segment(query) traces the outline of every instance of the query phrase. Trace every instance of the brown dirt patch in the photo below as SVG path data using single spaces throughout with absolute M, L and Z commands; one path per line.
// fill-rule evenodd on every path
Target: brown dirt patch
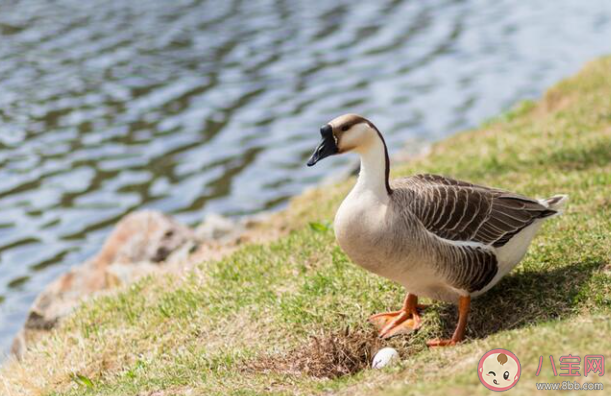
M 306 375 L 318 378 L 335 378 L 356 373 L 370 366 L 373 357 L 377 351 L 381 349 L 382 341 L 378 339 L 375 332 L 362 330 L 353 331 L 347 329 L 342 332 L 325 332 L 311 336 L 308 343 L 289 352 L 280 354 L 270 354 L 257 358 L 245 363 L 245 372 L 272 372 L 284 374 Z

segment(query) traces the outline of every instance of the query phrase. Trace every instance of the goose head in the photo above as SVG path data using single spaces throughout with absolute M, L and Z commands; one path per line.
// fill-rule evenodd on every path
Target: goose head
M 358 152 L 362 152 L 366 150 L 374 143 L 383 140 L 378 130 L 370 121 L 363 117 L 355 114 L 345 114 L 334 119 L 320 128 L 320 132 L 322 139 L 307 163 L 308 166 L 312 166 L 324 158 L 334 155 L 353 151 Z

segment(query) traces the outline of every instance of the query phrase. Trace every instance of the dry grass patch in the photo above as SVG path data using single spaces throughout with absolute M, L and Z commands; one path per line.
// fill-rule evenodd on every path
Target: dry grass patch
M 324 331 L 317 335 L 312 335 L 308 343 L 288 352 L 277 354 L 270 354 L 245 362 L 244 370 L 248 372 L 265 373 L 273 373 L 293 375 L 304 375 L 317 378 L 332 379 L 354 374 L 369 367 L 374 356 L 383 344 L 374 331 L 357 330 L 353 331 L 347 328 L 341 332 L 332 332 Z

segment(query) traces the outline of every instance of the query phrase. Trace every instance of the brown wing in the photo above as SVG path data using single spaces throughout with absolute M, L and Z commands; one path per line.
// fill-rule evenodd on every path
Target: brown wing
M 486 287 L 494 278 L 498 271 L 498 262 L 496 256 L 491 249 L 480 246 L 468 246 L 460 245 L 440 244 L 437 248 L 439 253 L 438 262 L 438 269 L 447 282 L 455 288 L 473 292 L 478 291 Z
M 537 219 L 546 217 L 557 213 L 535 200 L 503 190 L 481 186 L 436 175 L 425 174 L 397 180 L 395 186 L 411 190 L 410 208 L 428 230 L 441 238 L 456 241 L 478 242 L 496 247 L 503 246 L 515 235 Z

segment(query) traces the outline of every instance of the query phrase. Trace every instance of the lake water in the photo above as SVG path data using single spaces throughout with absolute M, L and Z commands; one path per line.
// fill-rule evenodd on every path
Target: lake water
M 346 164 L 345 159 L 335 159 L 314 168 L 305 168 L 304 162 L 317 143 L 319 125 L 344 112 L 358 112 L 372 119 L 384 133 L 392 151 L 401 148 L 406 140 L 433 141 L 475 125 L 524 98 L 538 97 L 553 82 L 576 71 L 588 60 L 611 51 L 611 4 L 607 1 L 361 1 L 139 1 L 14 0 L 0 3 L 0 350 L 6 350 L 37 293 L 57 276 L 95 253 L 114 224 L 128 212 L 144 207 L 168 212 L 193 225 L 211 211 L 233 216 L 282 207 L 288 198 Z

